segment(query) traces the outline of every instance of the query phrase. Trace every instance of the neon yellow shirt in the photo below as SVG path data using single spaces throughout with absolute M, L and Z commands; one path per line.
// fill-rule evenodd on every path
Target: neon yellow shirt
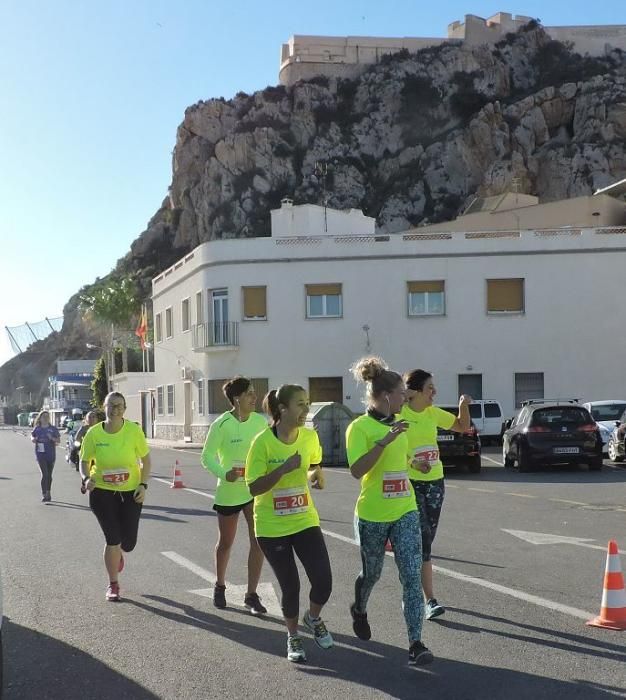
M 81 445 L 80 454 L 81 461 L 85 461 L 91 465 L 89 475 L 99 489 L 118 491 L 134 491 L 139 485 L 141 478 L 140 461 L 150 452 L 143 430 L 135 423 L 125 419 L 121 429 L 115 433 L 108 433 L 103 428 L 103 424 L 99 423 L 91 427 L 86 433 Z
M 356 506 L 356 513 L 360 519 L 375 522 L 395 522 L 406 514 L 417 509 L 413 488 L 408 479 L 408 445 L 406 434 L 402 433 L 392 442 L 384 448 L 373 468 L 361 478 L 361 490 Z M 351 422 L 346 432 L 347 457 L 350 466 L 373 448 L 375 442 L 385 437 L 391 428 L 366 414 Z
M 409 424 L 406 434 L 408 441 L 410 462 L 417 454 L 421 460 L 427 460 L 432 468 L 427 474 L 410 467 L 409 472 L 410 479 L 420 481 L 432 481 L 444 478 L 443 464 L 440 459 L 437 438 L 437 427 L 449 430 L 456 420 L 455 416 L 449 412 L 435 406 L 430 406 L 418 413 L 405 404 L 400 411 L 399 417 Z
M 289 445 L 280 441 L 269 427 L 253 440 L 246 462 L 246 481 L 248 485 L 279 467 L 290 457 L 297 452 L 301 455 L 301 464 L 299 468 L 283 476 L 272 489 L 254 498 L 254 514 L 255 534 L 259 537 L 280 537 L 296 533 L 311 527 L 319 526 L 319 517 L 309 490 L 307 472 L 310 466 L 321 463 L 322 451 L 317 433 L 309 428 L 299 428 L 297 440 Z
M 267 427 L 267 422 L 261 414 L 254 412 L 243 422 L 239 421 L 231 412 L 226 412 L 217 418 L 211 425 L 206 438 L 201 457 L 203 467 L 218 477 L 215 499 L 216 505 L 234 506 L 249 502 L 252 498 L 245 480 L 245 467 L 246 459 L 252 440 Z M 238 479 L 233 482 L 226 481 L 225 474 L 233 468 L 237 469 L 239 474 Z

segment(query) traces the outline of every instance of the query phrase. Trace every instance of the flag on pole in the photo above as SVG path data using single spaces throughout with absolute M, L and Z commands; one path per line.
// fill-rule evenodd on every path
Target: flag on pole
M 139 323 L 135 331 L 135 335 L 139 337 L 140 341 L 140 346 L 142 351 L 146 350 L 146 338 L 148 330 L 148 324 L 146 307 L 142 306 L 141 314 L 140 318 Z

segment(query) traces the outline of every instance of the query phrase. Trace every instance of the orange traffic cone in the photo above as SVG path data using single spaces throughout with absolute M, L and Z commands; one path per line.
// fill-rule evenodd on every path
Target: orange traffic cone
M 613 539 L 608 544 L 608 549 L 602 598 L 600 615 L 587 622 L 589 625 L 616 630 L 626 630 L 626 593 L 617 544 Z
M 385 544 L 385 551 L 388 552 L 393 552 L 393 546 L 390 540 L 388 538 Z
M 178 460 L 176 460 L 173 480 L 170 488 L 185 488 L 182 478 L 182 474 L 180 469 Z

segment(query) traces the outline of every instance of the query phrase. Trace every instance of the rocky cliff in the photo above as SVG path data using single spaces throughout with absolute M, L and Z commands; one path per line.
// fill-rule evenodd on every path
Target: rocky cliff
M 552 40 L 533 22 L 494 46 L 469 48 L 446 44 L 411 54 L 404 52 L 387 57 L 356 80 L 318 78 L 289 87 L 269 87 L 251 95 L 239 92 L 232 100 L 212 99 L 189 107 L 177 132 L 170 194 L 112 274 L 136 274 L 147 297 L 150 278 L 200 243 L 215 238 L 269 236 L 269 212 L 288 194 L 297 203 L 327 201 L 332 208 L 358 208 L 376 219 L 380 229 L 391 232 L 456 217 L 470 196 L 496 194 L 510 189 L 513 178 L 521 191 L 537 195 L 544 201 L 582 195 L 626 176 L 626 56 L 617 49 L 600 60 L 573 54 L 568 46 Z M 78 334 L 75 297 L 67 305 L 63 334 Z M 9 374 L 0 367 L 0 393 L 7 393 Z M 327 164 L 325 177 L 315 168 L 318 162 Z

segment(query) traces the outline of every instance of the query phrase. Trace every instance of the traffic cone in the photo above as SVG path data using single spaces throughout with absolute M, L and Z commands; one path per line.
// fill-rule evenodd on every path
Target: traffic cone
M 388 552 L 393 552 L 393 546 L 390 540 L 388 538 L 385 544 L 385 551 Z
M 181 488 L 185 488 L 182 478 L 182 474 L 180 469 L 178 459 L 175 463 L 174 475 L 172 483 L 170 488 L 174 488 L 176 489 Z
M 608 544 L 608 549 L 605 573 L 600 615 L 590 620 L 585 624 L 616 630 L 626 630 L 626 593 L 618 549 L 616 541 L 612 540 Z

